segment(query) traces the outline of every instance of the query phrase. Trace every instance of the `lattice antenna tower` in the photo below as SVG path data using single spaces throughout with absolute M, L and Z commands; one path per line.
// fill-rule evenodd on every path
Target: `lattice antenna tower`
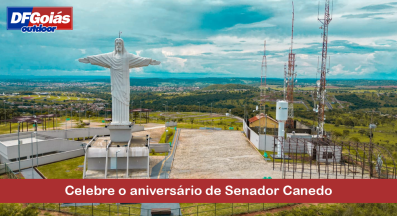
M 320 82 L 318 79 L 318 74 L 320 73 L 319 64 L 319 56 L 318 58 L 317 68 L 316 75 L 316 82 L 313 93 L 313 111 L 317 113 L 318 111 L 318 107 L 316 107 L 317 105 L 318 97 L 319 93 L 318 93 Z
M 288 61 L 287 86 L 287 100 L 289 105 L 288 110 L 288 119 L 286 123 L 286 127 L 289 128 L 294 128 L 294 119 L 293 121 L 294 116 L 293 95 L 296 76 L 295 67 L 296 67 L 295 62 L 295 53 L 293 53 L 293 39 L 294 19 L 294 5 L 292 1 L 292 26 L 291 41 L 291 45 L 290 52 L 288 56 Z
M 283 94 L 284 92 L 283 96 L 283 99 L 286 100 L 286 91 L 287 77 L 287 65 L 285 62 L 284 67 L 284 83 Z
M 332 18 L 330 14 L 330 0 L 325 0 L 325 7 L 324 18 L 322 19 L 318 18 L 319 22 L 323 25 L 319 28 L 323 30 L 322 35 L 323 40 L 322 51 L 322 58 L 320 68 L 320 77 L 319 94 L 318 99 L 319 97 L 318 119 L 318 133 L 321 137 L 322 136 L 324 135 L 324 131 L 325 111 L 325 104 L 326 84 L 327 62 L 327 55 L 328 33 L 328 27 L 330 23 L 332 20 Z
M 260 115 L 262 114 L 265 115 L 266 110 L 265 105 L 266 107 L 266 95 L 267 85 L 266 81 L 267 77 L 267 68 L 266 49 L 266 39 L 264 42 L 264 51 L 262 60 L 261 71 L 261 77 L 260 96 Z M 262 122 L 263 121 L 259 120 L 260 124 L 260 131 L 259 133 L 263 132 L 262 129 Z M 261 118 L 260 116 L 258 117 Z

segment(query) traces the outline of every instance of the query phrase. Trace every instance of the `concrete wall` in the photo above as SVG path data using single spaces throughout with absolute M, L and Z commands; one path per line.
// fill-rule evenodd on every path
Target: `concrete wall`
M 151 150 L 154 149 L 156 153 L 161 153 L 168 152 L 170 148 L 170 147 L 169 143 L 161 143 L 157 144 L 150 144 L 150 147 L 149 152 L 153 151 Z
M 82 149 L 81 144 L 81 142 L 66 140 L 58 138 L 59 139 L 45 140 L 37 142 L 38 146 L 38 154 L 53 152 L 65 151 L 69 151 L 78 149 Z M 31 151 L 32 146 L 31 143 L 25 143 L 20 145 L 20 157 L 32 156 L 32 149 Z M 10 159 L 18 158 L 18 145 L 12 145 L 14 146 L 9 146 L 7 147 L 6 156 L 9 160 Z M 34 141 L 33 146 L 33 155 L 36 155 L 37 151 L 36 143 Z
M 260 136 L 254 131 L 250 128 L 248 126 L 244 120 L 243 123 L 243 130 L 247 136 L 248 132 L 250 135 L 249 140 L 254 144 L 256 148 L 260 150 L 273 151 L 274 147 L 274 137 L 270 135 L 261 134 Z
M 43 156 L 38 158 L 39 164 L 40 165 L 51 163 L 63 160 L 69 159 L 75 157 L 82 156 L 84 155 L 84 151 L 81 147 L 80 149 L 54 154 Z M 21 160 L 21 169 L 30 168 L 32 165 L 32 161 L 29 159 L 25 160 Z M 7 162 L 8 167 L 14 171 L 20 170 L 19 169 L 19 163 L 17 160 L 16 162 L 8 163 Z M 34 166 L 36 166 L 36 161 L 38 160 L 34 157 L 33 162 Z
M 120 152 L 117 153 L 117 169 L 126 169 L 127 165 L 127 152 L 126 154 L 127 148 L 125 147 L 111 147 L 107 150 L 110 152 L 106 152 L 106 148 L 98 148 L 92 147 L 88 149 L 87 156 L 86 161 L 87 159 L 87 170 L 105 170 L 106 158 L 106 154 L 108 154 L 108 162 L 107 166 L 109 171 L 111 169 L 112 157 L 114 158 L 116 157 L 116 153 L 120 148 Z M 147 147 L 131 147 L 129 150 L 129 169 L 146 169 L 149 156 L 148 157 L 149 152 Z
M 149 157 L 131 157 L 133 158 L 129 158 L 129 169 L 147 169 L 147 165 Z M 87 158 L 87 169 L 90 170 L 105 170 L 106 158 Z M 127 167 L 127 158 L 125 157 L 118 157 L 117 160 L 117 168 L 120 169 L 126 169 Z M 108 161 L 108 170 L 111 170 L 111 159 L 109 156 Z
M 169 121 L 171 122 L 166 122 L 165 125 L 167 127 L 173 127 L 177 126 L 177 122 Z
M 86 162 L 87 170 L 105 170 L 106 158 L 100 157 L 102 158 L 86 158 Z M 109 157 L 108 165 L 108 169 L 110 169 L 110 159 Z
M 273 136 L 262 134 L 260 136 L 259 150 L 274 151 L 274 144 L 275 140 Z
M 97 135 L 101 136 L 106 135 L 110 135 L 110 132 L 108 128 L 102 127 L 100 128 L 79 128 L 64 130 L 56 130 L 42 131 L 38 132 L 38 133 L 43 135 L 67 139 L 72 138 L 85 137 L 89 137 Z

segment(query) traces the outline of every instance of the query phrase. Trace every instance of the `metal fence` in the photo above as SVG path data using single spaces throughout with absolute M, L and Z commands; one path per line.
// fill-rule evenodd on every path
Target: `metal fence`
M 0 164 L 0 174 L 1 174 L 5 173 L 9 179 L 18 179 L 18 178 L 13 171 L 9 168 L 7 164 Z
M 277 203 L 213 203 L 209 204 L 199 204 L 195 206 L 183 207 L 179 209 L 179 215 L 185 215 L 183 216 L 190 215 L 217 216 L 232 215 L 263 211 L 287 206 L 296 205 L 295 203 L 283 203 L 285 204 Z
M 273 170 L 279 170 L 284 174 L 282 178 L 289 179 L 368 179 L 397 179 L 397 166 L 394 159 L 394 155 L 387 148 L 371 143 L 361 143 L 349 141 L 338 142 L 327 138 L 313 138 L 309 139 L 293 138 L 282 138 L 274 137 L 273 150 L 266 153 L 270 155 Z M 283 154 L 277 155 L 280 150 L 276 148 L 281 146 Z
M 30 203 L 28 206 L 43 210 L 52 211 L 75 215 L 99 216 L 122 215 L 134 215 L 151 216 L 151 209 L 141 209 L 138 204 L 116 204 L 82 203 Z M 277 203 L 212 203 L 210 204 L 199 204 L 175 209 L 171 209 L 173 215 L 184 216 L 188 215 L 217 216 L 232 215 L 263 211 L 273 209 L 289 206 L 298 205 L 295 203 L 283 203 L 285 204 Z
M 122 204 L 116 205 L 118 204 L 110 204 L 88 203 L 30 203 L 28 206 L 43 210 L 52 211 L 69 214 L 76 215 L 97 216 L 120 215 L 141 215 L 141 209 L 139 204 L 130 204 L 126 205 Z

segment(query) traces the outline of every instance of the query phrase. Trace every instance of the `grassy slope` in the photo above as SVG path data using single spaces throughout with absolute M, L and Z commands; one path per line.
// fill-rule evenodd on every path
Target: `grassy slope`
M 81 179 L 83 174 L 83 168 L 77 166 L 85 164 L 84 163 L 84 156 L 80 156 L 82 157 L 79 157 L 67 160 L 40 166 L 38 168 L 40 171 L 46 178 L 51 179 Z

